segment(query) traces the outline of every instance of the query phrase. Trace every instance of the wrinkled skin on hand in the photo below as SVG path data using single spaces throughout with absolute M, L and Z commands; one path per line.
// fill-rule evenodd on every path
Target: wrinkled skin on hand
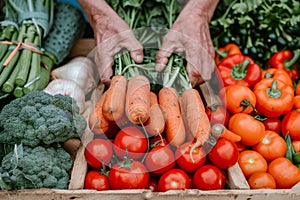
M 217 5 L 218 1 L 204 0 L 191 0 L 184 8 L 163 40 L 163 44 L 156 57 L 156 70 L 160 71 L 164 69 L 168 61 L 168 59 L 173 52 L 185 52 L 187 62 L 187 66 L 186 68 L 191 82 L 193 86 L 198 85 L 204 81 L 211 79 L 211 76 L 215 68 L 214 57 L 214 48 L 211 39 L 209 29 L 209 23 L 216 5 Z
M 102 83 L 109 85 L 110 83 L 110 79 L 113 74 L 112 65 L 113 67 L 113 56 L 118 53 L 121 49 L 125 48 L 129 51 L 132 58 L 135 62 L 140 63 L 143 61 L 143 47 L 135 37 L 133 33 L 130 29 L 126 22 L 121 18 L 118 15 L 104 0 L 99 0 L 95 1 L 89 0 L 77 0 L 83 9 L 88 19 L 90 24 L 94 31 L 94 36 L 96 41 L 97 47 L 95 54 L 95 61 L 98 68 L 99 76 Z

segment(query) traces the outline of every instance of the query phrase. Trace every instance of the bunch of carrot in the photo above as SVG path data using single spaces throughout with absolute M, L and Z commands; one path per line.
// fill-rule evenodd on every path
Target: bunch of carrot
M 176 147 L 182 144 L 187 140 L 195 139 L 195 144 L 193 148 L 203 145 L 208 139 L 211 131 L 210 123 L 205 111 L 205 107 L 200 95 L 199 91 L 193 88 L 186 89 L 180 96 L 174 87 L 164 87 L 157 93 L 151 91 L 150 83 L 147 77 L 143 75 L 137 75 L 132 77 L 128 80 L 122 75 L 117 75 L 112 78 L 110 86 L 105 90 L 103 94 L 95 105 L 89 117 L 89 126 L 92 132 L 97 135 L 106 134 L 110 134 L 115 127 L 121 128 L 130 124 L 142 126 L 149 137 L 164 134 L 168 142 Z

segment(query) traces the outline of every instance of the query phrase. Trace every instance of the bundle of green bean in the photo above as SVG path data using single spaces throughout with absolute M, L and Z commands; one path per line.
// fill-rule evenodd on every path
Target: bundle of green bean
M 5 14 L 4 20 L 0 21 L 0 87 L 1 93 L 0 99 L 13 94 L 14 97 L 20 97 L 32 91 L 45 89 L 50 79 L 50 72 L 53 67 L 61 63 L 68 53 L 76 40 L 83 35 L 83 30 L 77 30 L 80 28 L 75 28 L 74 23 L 84 24 L 84 20 L 82 14 L 74 7 L 68 4 L 56 3 L 52 0 L 5 0 L 4 12 Z M 65 42 L 56 44 L 50 41 L 54 36 L 58 37 L 56 28 L 58 27 L 62 30 L 70 29 L 70 27 L 74 28 L 71 32 L 63 31 Z M 61 15 L 68 10 L 68 18 L 71 18 L 72 23 L 56 26 L 56 24 L 62 22 Z M 60 53 L 53 52 L 52 49 L 59 49 Z M 79 33 L 74 34 L 75 31 Z

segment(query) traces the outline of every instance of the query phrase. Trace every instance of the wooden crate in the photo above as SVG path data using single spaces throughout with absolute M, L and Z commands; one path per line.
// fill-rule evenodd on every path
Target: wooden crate
M 133 199 L 131 200 L 140 199 L 151 199 L 158 200 L 171 199 L 178 200 L 183 198 L 194 199 L 201 199 L 205 200 L 220 199 L 224 200 L 243 199 L 260 200 L 264 198 L 268 198 L 274 200 L 285 199 L 289 199 L 293 200 L 300 199 L 300 182 L 291 189 L 267 189 L 251 190 L 238 164 L 238 163 L 227 170 L 228 178 L 227 183 L 230 189 L 226 189 L 209 191 L 205 191 L 194 189 L 190 189 L 181 191 L 155 192 L 148 190 L 117 190 L 101 191 L 87 190 L 83 189 L 84 175 L 86 173 L 87 165 L 82 152 L 79 148 L 77 159 L 78 165 L 77 167 L 79 174 L 74 174 L 73 184 L 71 180 L 70 186 L 68 191 L 56 191 L 58 190 L 51 191 L 51 195 L 56 196 L 60 198 L 67 199 L 73 198 L 93 200 L 100 199 Z M 101 95 L 104 90 L 104 86 L 100 85 L 94 92 L 89 106 L 93 107 Z M 213 96 L 213 92 L 209 86 L 205 84 L 200 86 L 203 95 L 209 96 Z M 93 133 L 87 129 L 83 138 L 81 143 L 86 144 L 93 139 Z M 207 99 L 210 101 L 206 103 L 209 104 L 219 103 L 220 99 L 212 97 Z M 87 110 L 86 117 L 91 110 Z

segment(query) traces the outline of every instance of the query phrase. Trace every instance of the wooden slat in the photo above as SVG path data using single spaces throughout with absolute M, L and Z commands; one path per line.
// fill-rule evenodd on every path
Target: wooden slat
M 93 52 L 96 46 L 95 40 L 92 38 L 82 38 L 77 41 L 72 48 L 68 56 L 70 58 L 76 57 L 79 56 L 87 56 Z
M 112 200 L 110 199 L 119 200 L 138 200 L 142 199 L 161 200 L 176 200 L 189 199 L 194 200 L 198 199 L 205 200 L 243 200 L 247 199 L 256 200 L 268 199 L 277 200 L 296 200 L 300 199 L 300 195 L 299 191 L 293 190 L 275 190 L 269 189 L 247 190 L 217 190 L 205 191 L 193 189 L 192 190 L 176 191 L 170 191 L 162 193 L 155 193 L 148 190 L 113 190 L 105 191 L 83 190 L 61 190 L 39 189 L 33 190 L 4 191 L 0 191 L 0 199 L 13 200 L 46 200 L 53 199 L 68 200 L 72 199 L 77 200 Z
M 238 163 L 235 164 L 235 165 L 229 168 L 228 168 L 227 172 L 228 176 L 228 181 L 227 179 L 228 184 L 231 189 L 239 189 L 243 190 L 247 189 L 249 190 L 250 188 L 248 183 Z
M 210 107 L 214 105 L 222 105 L 222 102 L 219 97 L 216 93 L 212 88 L 209 83 L 210 82 L 205 82 L 199 86 L 201 94 L 204 99 L 204 100 L 206 107 Z

